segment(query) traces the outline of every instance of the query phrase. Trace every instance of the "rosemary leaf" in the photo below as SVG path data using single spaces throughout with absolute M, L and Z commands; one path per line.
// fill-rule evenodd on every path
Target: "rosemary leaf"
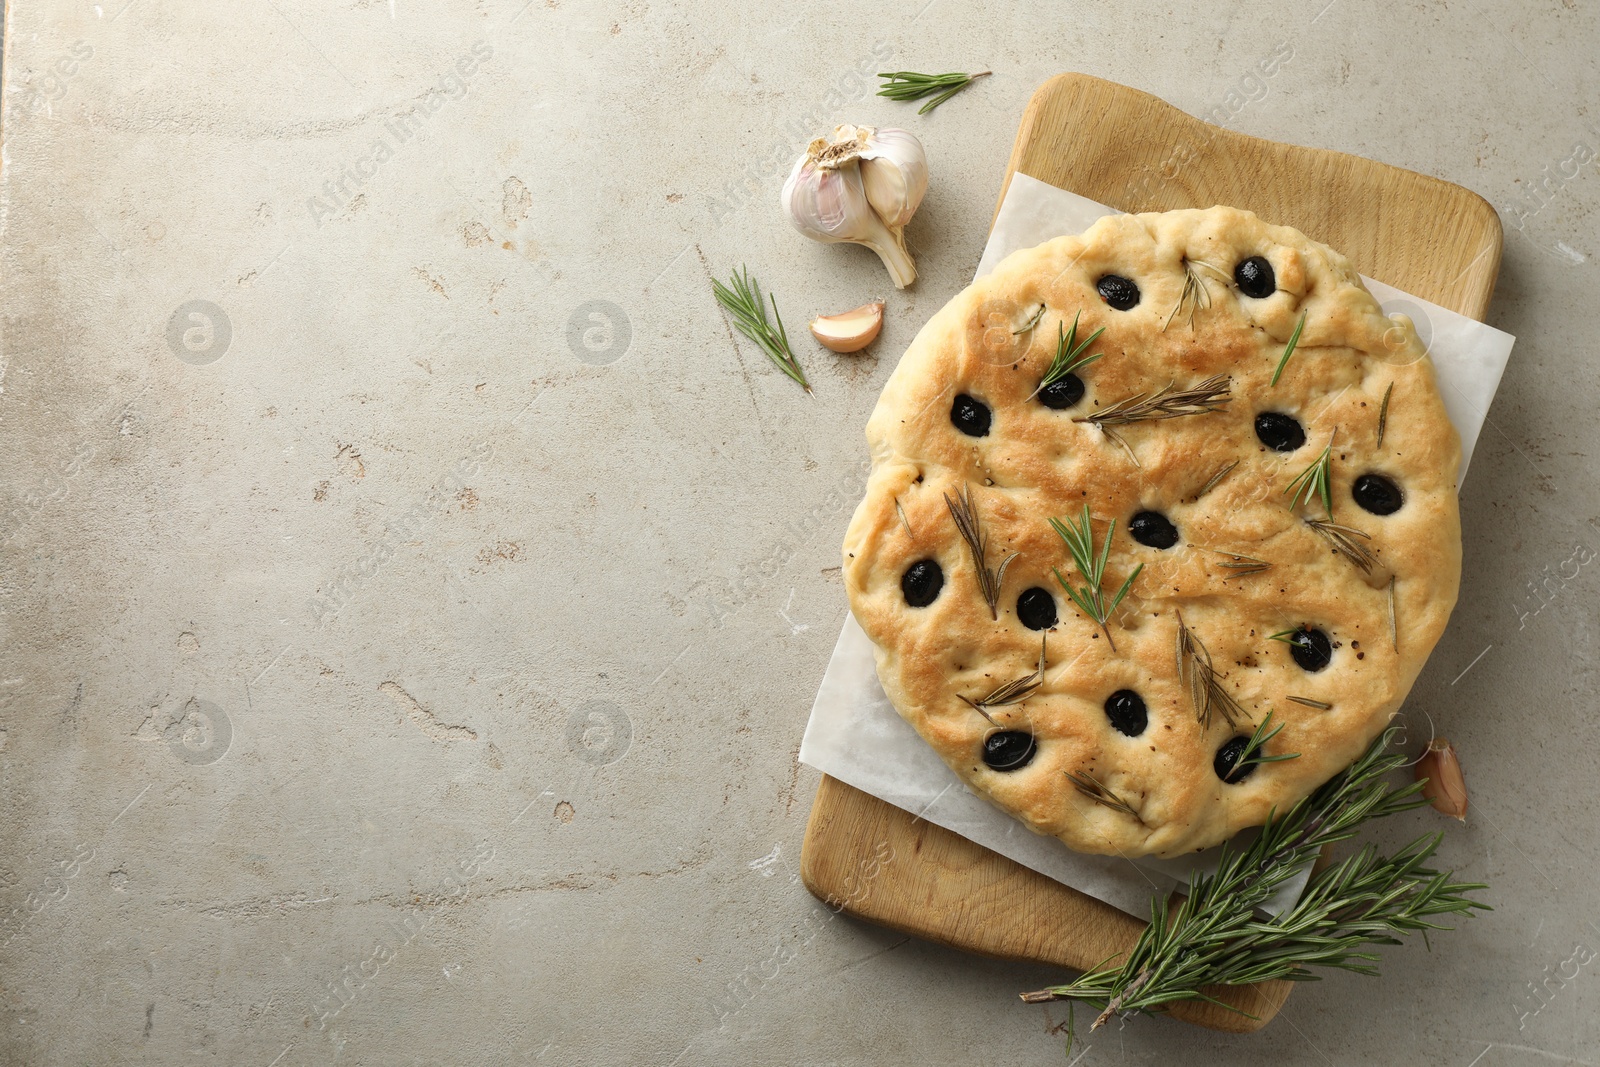
M 998 620 L 998 600 L 1006 569 L 1018 554 L 1014 552 L 1002 561 L 997 572 L 987 567 L 987 538 L 983 531 L 980 518 L 969 487 L 964 486 L 954 501 L 947 493 L 944 497 L 952 517 L 971 552 L 981 591 L 990 610 L 992 619 Z
M 991 71 L 986 70 L 971 74 L 956 72 L 934 75 L 906 71 L 894 72 L 881 72 L 877 75 L 884 81 L 876 95 L 899 101 L 910 101 L 937 94 L 919 109 L 919 114 L 928 114 L 979 77 L 989 76 Z
M 1287 697 L 1289 701 L 1319 710 L 1331 710 L 1332 704 L 1311 698 L 1291 695 Z
M 1114 652 L 1116 646 L 1105 623 L 1116 610 L 1143 568 L 1143 562 L 1133 569 L 1108 605 L 1102 587 L 1104 572 L 1117 520 L 1112 519 L 1099 554 L 1095 553 L 1089 509 L 1085 503 L 1080 521 L 1071 524 L 1055 518 L 1049 520 L 1051 526 L 1063 540 L 1079 573 L 1089 584 L 1082 590 L 1067 582 L 1058 569 L 1051 568 L 1062 587 L 1077 606 L 1097 623 Z
M 1387 387 L 1381 403 L 1377 431 L 1377 446 L 1381 448 L 1385 434 L 1390 401 L 1394 382 L 1390 381 Z
M 1211 476 L 1196 496 L 1196 500 L 1210 492 L 1220 481 L 1238 465 L 1238 459 L 1226 464 Z
M 1038 323 L 1041 319 L 1046 309 L 1046 305 L 1042 302 L 1033 315 L 1017 330 L 1013 331 L 1013 336 L 1020 336 L 1027 333 L 1036 327 Z
M 1467 916 L 1490 907 L 1468 896 L 1485 884 L 1454 881 L 1453 874 L 1427 868 L 1443 836 L 1429 833 L 1386 857 L 1369 845 L 1347 859 L 1313 875 L 1297 903 L 1278 917 L 1259 918 L 1256 910 L 1327 845 L 1354 837 L 1362 823 L 1426 805 L 1416 781 L 1391 790 L 1383 779 L 1406 762 L 1404 754 L 1390 750 L 1399 730 L 1391 727 L 1350 766 L 1279 817 L 1271 819 L 1247 846 L 1224 845 L 1214 871 L 1191 873 L 1186 896 L 1173 906 L 1163 892 L 1152 900 L 1152 921 L 1121 962 L 1099 964 L 1069 983 L 1021 995 L 1026 1003 L 1078 999 L 1101 1010 L 1091 1030 L 1116 1017 L 1163 1011 L 1174 1002 L 1209 998 L 1201 990 L 1210 985 L 1238 985 L 1274 979 L 1304 980 L 1316 977 L 1311 967 L 1334 967 L 1375 974 L 1377 958 L 1369 946 L 1398 943 L 1408 934 L 1446 928 L 1434 920 L 1441 915 Z
M 1093 414 L 1076 418 L 1074 422 L 1090 422 L 1102 427 L 1148 420 L 1161 420 L 1216 411 L 1226 406 L 1230 398 L 1231 376 L 1218 374 L 1190 388 L 1178 389 L 1173 382 L 1152 394 L 1140 393 L 1117 402 Z
M 732 318 L 736 327 L 760 348 L 776 366 L 810 393 L 812 389 L 789 344 L 774 297 L 768 294 L 777 323 L 776 328 L 768 321 L 765 305 L 757 283 L 743 267 L 740 272 L 731 274 L 729 286 L 713 280 L 714 293 L 718 302 Z
M 1082 354 L 1104 331 L 1103 327 L 1098 329 L 1081 343 L 1077 342 L 1077 331 L 1081 311 L 1075 315 L 1071 330 L 1067 332 L 1058 322 L 1058 346 L 1055 354 L 1039 385 L 1027 399 L 1031 399 L 1044 389 L 1079 369 L 1101 358 L 1101 353 L 1086 356 Z
M 894 502 L 897 513 L 902 522 L 908 536 L 915 541 L 915 535 L 907 518 L 904 510 L 897 496 Z
M 1296 347 L 1306 320 L 1306 314 L 1303 313 L 1291 335 L 1281 358 L 1268 385 L 1275 386 Z
M 1252 557 L 1230 553 L 1224 553 L 1230 556 L 1231 562 L 1220 564 L 1224 568 L 1235 572 L 1227 577 L 1243 577 L 1263 572 L 1271 568 L 1271 563 Z
M 1396 621 L 1395 583 L 1396 577 L 1392 574 L 1388 587 L 1388 595 L 1389 599 L 1388 610 L 1389 625 L 1391 633 L 1392 650 L 1398 652 L 1398 641 Z

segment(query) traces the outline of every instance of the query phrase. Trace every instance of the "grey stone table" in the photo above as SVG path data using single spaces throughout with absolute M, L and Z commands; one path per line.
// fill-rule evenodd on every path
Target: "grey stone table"
M 1594 463 L 1600 33 L 1592 4 L 1411 4 L 1101 5 L 763 5 L 500 0 L 214 3 L 186 0 L 10 0 L 5 46 L 0 436 L 4 545 L 0 584 L 0 1061 L 9 1064 L 937 1064 L 1058 1062 L 1061 1015 L 1017 1002 L 1052 972 L 972 958 L 834 917 L 796 881 L 798 848 L 817 777 L 794 760 L 808 706 L 845 610 L 836 549 L 860 483 L 861 429 L 899 349 L 973 273 L 1021 108 L 1043 78 L 1070 68 L 1125 82 L 1258 135 L 1355 152 L 1469 185 L 1502 210 L 1508 244 L 1491 321 L 1520 339 L 1464 489 L 1465 579 L 1460 608 L 1411 700 L 1459 745 L 1474 796 L 1467 825 L 1449 824 L 1444 861 L 1491 884 L 1494 910 L 1455 933 L 1387 952 L 1381 980 L 1342 975 L 1299 991 L 1264 1033 L 1230 1038 L 1148 1018 L 1094 1035 L 1078 1063 L 1600 1063 L 1595 797 L 1600 488 Z M 804 242 L 776 214 L 781 177 L 806 139 L 841 120 L 912 125 L 928 144 L 934 183 L 910 231 L 923 277 L 899 294 L 869 251 Z M 862 360 L 800 346 L 817 391 L 807 398 L 724 325 L 708 283 L 744 262 L 778 293 L 791 323 L 887 295 L 885 336 Z M 930 117 L 870 95 L 877 69 L 996 71 Z M 1392 841 L 1444 821 L 1422 811 L 1375 835 Z M 1284 47 L 1293 55 L 1265 79 L 1256 64 Z

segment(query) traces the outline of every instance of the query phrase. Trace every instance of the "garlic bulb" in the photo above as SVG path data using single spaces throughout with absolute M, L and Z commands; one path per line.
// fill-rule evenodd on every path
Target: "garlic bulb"
M 903 231 L 925 195 L 928 175 L 924 150 L 915 136 L 902 129 L 838 125 L 830 138 L 813 139 L 805 155 L 797 161 L 782 191 L 782 201 L 792 223 L 806 236 L 825 243 L 849 242 L 866 245 L 879 254 L 898 289 L 913 283 L 917 271 L 904 243 Z

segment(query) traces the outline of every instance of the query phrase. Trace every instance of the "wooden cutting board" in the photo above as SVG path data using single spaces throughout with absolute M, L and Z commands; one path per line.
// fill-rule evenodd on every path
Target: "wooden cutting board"
M 1000 193 L 1002 202 L 1013 174 L 1021 172 L 1121 210 L 1139 212 L 1226 204 L 1249 209 L 1270 221 L 1292 226 L 1348 255 L 1361 273 L 1479 320 L 1483 319 L 1501 262 L 1502 230 L 1496 213 L 1481 196 L 1441 180 L 1347 154 L 1261 140 L 1204 123 L 1148 94 L 1090 76 L 1064 73 L 1041 85 L 1025 111 Z M 1145 923 L 828 776 L 823 777 L 807 828 L 800 870 L 810 892 L 855 917 L 986 956 L 1086 969 L 1131 948 Z M 1263 1027 L 1285 1002 L 1292 983 L 1275 982 L 1210 991 L 1256 1019 L 1201 1002 L 1177 1005 L 1172 1016 L 1212 1029 L 1243 1033 Z

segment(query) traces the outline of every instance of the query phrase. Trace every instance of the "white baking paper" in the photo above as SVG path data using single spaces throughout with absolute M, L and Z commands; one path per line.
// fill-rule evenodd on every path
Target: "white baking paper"
M 815 700 L 798 758 L 806 764 L 1136 917 L 1148 919 L 1150 898 L 1183 886 L 1194 868 L 1214 865 L 1215 849 L 1176 860 L 1092 856 L 1073 852 L 1056 839 L 1039 836 L 965 786 L 892 706 L 877 679 L 872 642 L 848 615 Z M 1447 410 L 1463 441 L 1463 474 L 1515 340 L 1510 335 L 1371 279 L 1362 279 L 1386 312 L 1403 312 L 1413 320 L 1435 363 Z M 1020 173 L 1014 175 L 975 275 L 981 278 L 1012 252 L 1064 235 L 1080 233 L 1112 209 Z M 1307 875 L 1301 874 L 1268 903 L 1267 910 L 1277 914 L 1298 898 Z

